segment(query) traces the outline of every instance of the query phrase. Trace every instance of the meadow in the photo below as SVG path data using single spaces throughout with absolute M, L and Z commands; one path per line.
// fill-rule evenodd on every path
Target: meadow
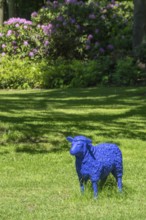
M 146 220 L 146 112 L 146 87 L 110 87 L 98 87 L 100 88 L 76 89 L 30 90 L 1 90 L 0 93 L 0 220 L 7 220 L 78 220 L 76 219 L 85 220 Z M 80 134 L 84 135 L 92 139 L 94 145 L 102 142 L 114 142 L 119 146 L 123 154 L 123 164 L 124 168 L 123 183 L 123 193 L 118 193 L 115 179 L 110 175 L 103 189 L 99 188 L 98 200 L 94 200 L 90 181 L 87 186 L 85 194 L 81 196 L 74 164 L 74 158 L 69 153 L 70 145 L 66 140 L 66 136 L 75 136 Z

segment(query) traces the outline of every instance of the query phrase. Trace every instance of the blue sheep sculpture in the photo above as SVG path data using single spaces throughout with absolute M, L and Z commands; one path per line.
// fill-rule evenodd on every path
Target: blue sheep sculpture
M 79 179 L 81 192 L 84 192 L 84 183 L 86 183 L 90 178 L 92 185 L 92 186 L 94 193 L 94 197 L 97 198 L 98 192 L 98 181 L 100 180 L 104 183 L 111 172 L 115 178 L 116 179 L 118 188 L 121 193 L 122 189 L 122 181 L 123 169 L 122 158 L 122 154 L 120 150 L 116 144 L 110 143 L 102 143 L 95 146 L 92 146 L 92 140 L 84 136 L 77 136 L 73 138 L 71 137 L 67 137 L 67 140 L 72 143 L 71 149 L 70 150 L 70 154 L 76 157 L 76 169 L 78 176 Z

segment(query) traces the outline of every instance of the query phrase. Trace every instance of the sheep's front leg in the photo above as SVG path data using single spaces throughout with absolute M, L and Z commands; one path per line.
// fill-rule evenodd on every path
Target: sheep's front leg
M 94 197 L 96 200 L 98 192 L 97 182 L 95 181 L 92 182 L 92 186 L 94 193 Z

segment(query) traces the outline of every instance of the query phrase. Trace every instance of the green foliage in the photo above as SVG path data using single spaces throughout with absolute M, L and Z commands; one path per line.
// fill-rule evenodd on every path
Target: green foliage
M 83 87 L 94 86 L 98 84 L 99 80 L 101 81 L 100 74 L 101 76 L 101 68 L 99 71 L 97 68 L 98 65 L 96 61 L 81 61 L 77 60 L 67 61 L 62 59 L 58 59 L 53 62 L 51 62 L 44 73 L 44 81 L 45 85 L 43 85 L 47 88 L 52 88 L 68 86 L 69 87 Z
M 90 87 L 109 83 L 110 79 L 110 69 L 111 61 L 110 61 L 108 56 L 106 57 L 101 57 L 100 59 L 96 60 L 89 61 L 83 62 L 77 61 L 72 62 L 72 68 L 74 72 L 74 76 L 71 82 L 71 86 L 74 87 Z
M 133 58 L 127 57 L 117 60 L 117 63 L 114 63 L 110 56 L 101 57 L 100 59 L 96 60 L 88 60 L 84 61 L 73 59 L 75 60 L 67 60 L 60 58 L 53 60 L 41 59 L 43 60 L 31 60 L 27 58 L 23 59 L 16 57 L 11 58 L 6 56 L 1 59 L 0 64 L 0 88 L 26 89 L 29 88 L 51 88 L 74 87 L 90 87 L 99 85 L 103 84 L 104 85 L 116 84 L 117 85 L 133 85 L 141 83 L 144 84 L 146 76 L 145 70 L 142 70 L 138 67 Z
M 137 49 L 136 47 L 136 51 L 135 51 L 137 59 L 139 59 L 139 61 L 140 61 L 145 64 L 146 64 L 146 40 L 142 43 L 141 44 Z
M 110 67 L 111 63 L 110 57 L 102 57 L 98 60 L 89 60 L 85 61 L 77 60 L 67 60 L 60 58 L 54 60 L 46 60 L 38 61 L 27 59 L 29 58 L 22 59 L 15 57 L 10 58 L 6 56 L 1 59 L 0 64 L 0 88 L 11 88 L 15 89 L 20 88 L 24 89 L 29 88 L 51 88 L 74 87 L 88 87 L 95 86 L 101 84 L 108 84 L 110 81 L 110 77 L 111 71 Z
M 113 74 L 113 82 L 119 85 L 132 85 L 137 84 L 139 79 L 141 79 L 141 78 L 143 74 L 141 70 L 139 68 L 135 62 L 135 60 L 131 57 L 126 57 L 118 60 L 116 65 L 115 72 Z
M 0 88 L 3 89 L 7 88 L 8 89 L 12 88 L 14 89 L 18 89 L 23 88 L 21 89 L 34 88 L 41 87 L 41 72 L 42 66 L 46 65 L 44 61 L 33 62 L 28 59 L 23 59 L 15 58 L 15 59 L 8 57 L 3 57 L 0 62 Z
M 65 60 L 59 59 L 55 61 L 49 61 L 47 66 L 45 66 L 42 68 L 43 86 L 45 88 L 59 88 L 69 84 L 72 77 L 72 74 L 70 73 L 71 69 L 70 68 L 70 64 Z

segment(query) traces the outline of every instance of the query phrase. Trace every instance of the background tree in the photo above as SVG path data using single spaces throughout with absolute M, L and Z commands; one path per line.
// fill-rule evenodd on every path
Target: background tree
M 146 0 L 134 0 L 134 18 L 133 35 L 133 45 L 134 53 L 136 53 L 136 49 L 144 42 L 146 34 Z
M 0 0 L 0 25 L 4 24 L 3 23 L 3 19 L 4 11 L 4 1 L 2 0 Z
M 6 20 L 12 17 L 19 17 L 23 18 L 30 19 L 31 15 L 31 14 L 33 11 L 37 11 L 45 4 L 45 0 L 38 0 L 37 2 L 34 0 L 4 0 L 0 0 L 0 25 L 4 24 L 3 23 L 3 20 Z
M 16 1 L 14 0 L 7 0 L 8 7 L 8 11 L 9 19 L 11 17 L 15 17 Z

